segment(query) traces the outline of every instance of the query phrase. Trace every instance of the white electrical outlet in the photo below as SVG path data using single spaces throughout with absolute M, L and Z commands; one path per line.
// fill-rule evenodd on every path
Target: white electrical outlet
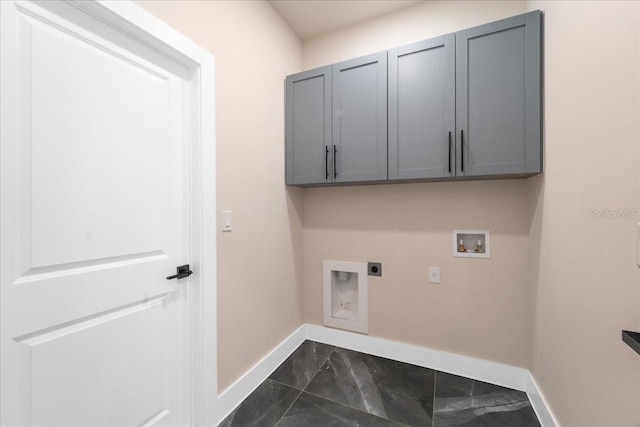
M 429 282 L 432 283 L 439 284 L 440 282 L 440 268 L 438 267 L 429 267 Z

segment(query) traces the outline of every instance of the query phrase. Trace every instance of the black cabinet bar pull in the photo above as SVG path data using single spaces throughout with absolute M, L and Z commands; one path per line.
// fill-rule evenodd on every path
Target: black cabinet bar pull
M 451 158 L 452 134 L 450 131 L 448 134 L 448 169 L 449 175 L 451 172 Z
M 326 176 L 325 178 L 327 181 L 329 177 L 328 166 L 328 158 L 329 150 L 328 146 L 325 146 L 325 172 Z
M 461 130 L 461 172 L 464 172 L 464 163 L 465 165 L 464 158 L 464 151 L 465 153 L 464 146 L 464 132 L 465 131 Z
M 336 158 L 337 156 L 337 148 L 335 144 L 333 147 L 334 148 L 333 159 L 334 178 L 334 179 L 337 178 Z

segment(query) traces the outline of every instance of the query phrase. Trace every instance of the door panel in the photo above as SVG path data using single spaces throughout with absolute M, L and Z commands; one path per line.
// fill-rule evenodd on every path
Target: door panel
M 540 13 L 536 11 L 456 33 L 456 92 L 457 152 L 458 176 L 487 176 L 509 174 L 537 173 L 542 171 L 541 161 L 540 78 Z
M 453 175 L 455 171 L 453 157 L 453 143 L 449 144 L 449 133 L 455 134 L 455 34 L 444 36 L 389 50 L 389 179 L 440 178 Z
M 62 425 L 94 425 L 97 416 L 109 421 L 104 424 L 116 426 L 130 425 L 132 420 L 144 420 L 157 411 L 163 399 L 162 392 L 162 360 L 154 355 L 163 354 L 161 329 L 156 326 L 163 323 L 162 297 L 128 308 L 76 323 L 29 338 L 19 338 L 21 357 L 20 363 L 31 373 L 31 401 L 32 425 L 48 425 L 53 420 Z M 52 388 L 61 392 L 55 399 L 50 398 Z M 126 387 L 104 387 L 108 384 L 126 384 Z M 70 381 L 74 382 L 74 388 L 68 387 Z
M 287 127 L 286 132 L 287 167 L 286 174 L 288 184 L 304 184 L 323 183 L 332 181 L 330 154 L 328 150 L 331 144 L 331 113 L 332 109 L 331 94 L 331 67 L 324 67 L 287 77 L 286 86 Z
M 383 52 L 333 65 L 333 95 L 334 107 L 333 140 L 336 150 L 334 162 L 336 166 L 334 173 L 334 182 L 349 182 L 383 180 L 387 179 L 387 55 Z
M 168 129 L 158 123 L 167 123 L 170 91 L 168 79 L 135 63 L 129 62 L 33 19 L 27 19 L 20 22 L 31 35 L 21 39 L 22 69 L 30 80 L 19 96 L 25 100 L 22 130 L 30 131 L 30 147 L 24 146 L 24 157 L 30 160 L 29 174 L 31 191 L 31 267 L 40 268 L 79 262 L 95 263 L 110 258 L 160 252 L 166 237 L 156 233 L 166 221 L 164 173 L 169 169 Z M 74 118 L 72 126 L 60 117 Z
M 468 43 L 468 155 L 469 174 L 500 165 L 513 168 L 513 172 L 524 172 L 524 90 L 525 86 L 524 61 L 525 54 L 524 43 L 524 27 L 522 26 L 480 37 L 470 39 Z
M 168 59 L 68 4 L 59 2 L 30 3 L 2 2 L 3 90 L 13 83 L 2 110 L 1 195 L 3 250 L 1 255 L 2 353 L 2 425 L 53 425 L 76 426 L 150 425 L 189 425 L 189 300 L 189 279 L 166 281 L 177 265 L 189 263 L 188 137 L 186 73 Z M 18 108 L 3 108 L 10 102 Z

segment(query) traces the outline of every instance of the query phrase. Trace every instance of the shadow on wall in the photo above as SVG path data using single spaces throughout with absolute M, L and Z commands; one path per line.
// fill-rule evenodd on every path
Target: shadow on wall
M 303 189 L 296 187 L 286 186 L 285 192 L 288 220 L 289 227 L 290 231 L 291 245 L 293 249 L 291 256 L 294 260 L 295 278 L 297 284 L 303 284 L 303 272 L 302 270 L 304 254 L 303 247 L 303 228 L 302 224 L 304 209 L 304 204 Z M 302 296 L 300 296 L 300 306 L 302 306 Z
M 545 175 L 539 175 L 534 177 L 527 179 L 529 200 L 529 230 L 528 234 L 529 258 L 529 284 L 531 307 L 531 322 L 532 328 L 530 336 L 532 337 L 532 346 L 535 339 L 535 314 L 537 310 L 538 298 L 538 291 L 540 270 L 541 254 L 541 245 L 543 237 L 543 230 L 542 226 L 544 210 Z
M 405 184 L 310 188 L 304 189 L 304 208 L 303 227 L 317 229 L 400 232 L 449 232 L 456 228 L 489 228 L 492 233 L 528 235 L 529 230 L 527 206 L 527 180 L 491 180 L 484 181 L 414 183 Z

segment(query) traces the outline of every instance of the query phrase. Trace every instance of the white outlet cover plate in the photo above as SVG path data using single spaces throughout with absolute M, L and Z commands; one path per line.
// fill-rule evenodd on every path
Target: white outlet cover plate
M 441 282 L 440 275 L 440 268 L 438 267 L 429 267 L 429 279 L 430 283 L 433 283 L 438 284 Z

